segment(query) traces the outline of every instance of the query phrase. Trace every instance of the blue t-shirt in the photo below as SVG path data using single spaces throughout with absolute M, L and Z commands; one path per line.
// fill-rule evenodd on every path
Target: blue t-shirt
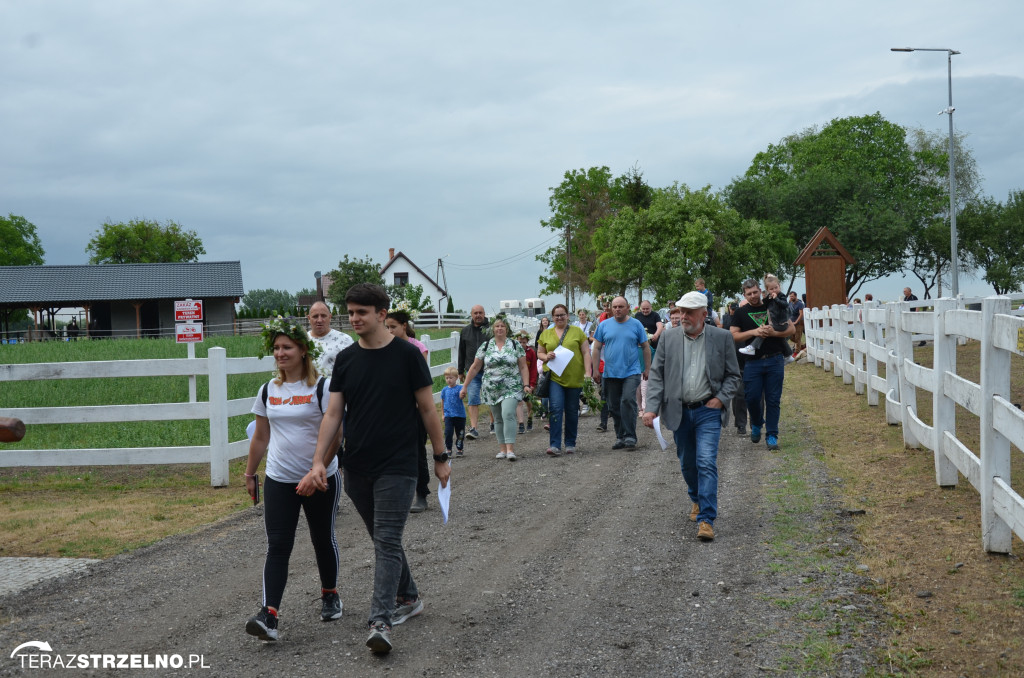
M 455 417 L 466 418 L 466 413 L 462 400 L 459 396 L 462 387 L 454 387 L 444 386 L 441 391 L 441 399 L 443 403 L 443 413 L 445 417 Z
M 598 325 L 594 338 L 603 344 L 601 356 L 604 361 L 604 378 L 623 378 L 642 373 L 644 368 L 641 352 L 636 349 L 648 340 L 648 336 L 642 324 L 634 318 L 628 318 L 620 324 L 614 317 Z

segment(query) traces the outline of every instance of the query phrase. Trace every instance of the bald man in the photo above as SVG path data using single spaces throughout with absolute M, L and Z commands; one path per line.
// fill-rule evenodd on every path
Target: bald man
M 310 335 L 313 341 L 323 350 L 316 364 L 318 371 L 329 379 L 333 372 L 333 368 L 337 355 L 343 350 L 354 343 L 351 337 L 337 330 L 331 328 L 332 313 L 326 303 L 318 301 L 311 305 L 307 316 L 310 327 Z
M 649 339 L 643 325 L 629 314 L 630 309 L 627 300 L 622 296 L 613 298 L 611 306 L 612 318 L 599 325 L 594 335 L 592 362 L 595 383 L 604 382 L 604 390 L 610 413 L 614 420 L 616 436 L 616 442 L 611 449 L 635 449 L 637 444 L 636 422 L 638 413 L 636 392 L 641 380 L 648 377 L 652 357 Z M 604 362 L 604 375 L 597 371 L 603 354 Z

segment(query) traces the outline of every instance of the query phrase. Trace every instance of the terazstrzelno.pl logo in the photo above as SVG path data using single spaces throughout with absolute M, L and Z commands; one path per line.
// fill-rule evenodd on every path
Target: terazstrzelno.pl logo
M 205 669 L 210 669 L 203 654 L 150 654 L 128 653 L 66 653 L 54 652 L 50 644 L 44 641 L 28 641 L 16 647 L 9 657 L 18 663 L 22 669 Z

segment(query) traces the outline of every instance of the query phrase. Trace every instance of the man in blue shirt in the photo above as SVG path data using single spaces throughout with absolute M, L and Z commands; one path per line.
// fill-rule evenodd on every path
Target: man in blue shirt
M 615 424 L 616 442 L 611 449 L 635 449 L 637 441 L 636 422 L 638 411 L 636 392 L 641 380 L 648 378 L 651 361 L 651 349 L 646 331 L 641 323 L 629 315 L 629 304 L 622 296 L 612 299 L 612 318 L 598 326 L 594 336 L 592 361 L 595 383 L 600 384 L 603 378 L 605 397 Z M 604 369 L 603 377 L 597 369 L 603 357 Z M 642 350 L 642 363 L 638 349 Z

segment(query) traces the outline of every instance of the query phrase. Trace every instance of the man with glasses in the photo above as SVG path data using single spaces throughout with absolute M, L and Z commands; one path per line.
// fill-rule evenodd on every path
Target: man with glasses
M 600 324 L 595 332 L 592 361 L 595 383 L 604 383 L 605 395 L 615 427 L 616 442 L 611 449 L 635 449 L 637 444 L 636 423 L 638 411 L 636 392 L 641 380 L 648 378 L 652 355 L 647 333 L 640 321 L 629 316 L 629 304 L 623 296 L 613 298 L 611 305 L 612 318 Z M 603 376 L 596 370 L 604 354 L 604 372 Z
M 793 335 L 795 330 L 791 320 L 784 331 L 773 329 L 767 306 L 763 301 L 759 281 L 747 278 L 742 284 L 743 294 L 747 304 L 738 308 L 733 317 L 730 329 L 736 344 L 750 345 L 756 337 L 762 337 L 763 341 L 753 355 L 747 355 L 743 369 L 743 383 L 751 431 L 751 442 L 760 442 L 762 426 L 766 428 L 766 443 L 769 450 L 776 451 L 780 449 L 778 440 L 785 362 L 789 349 L 785 338 Z

